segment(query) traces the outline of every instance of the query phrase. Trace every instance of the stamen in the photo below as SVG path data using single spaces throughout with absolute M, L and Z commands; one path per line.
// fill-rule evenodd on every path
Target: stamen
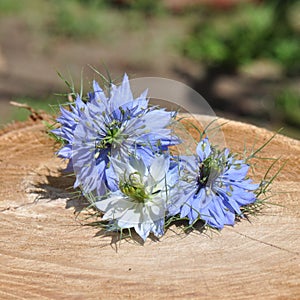
M 141 175 L 137 172 L 135 172 L 129 175 L 129 182 L 124 182 L 120 181 L 119 186 L 120 189 L 122 193 L 123 193 L 129 197 L 133 200 L 137 202 L 145 202 L 146 199 L 149 199 L 149 195 L 145 192 L 145 187 L 141 180 Z

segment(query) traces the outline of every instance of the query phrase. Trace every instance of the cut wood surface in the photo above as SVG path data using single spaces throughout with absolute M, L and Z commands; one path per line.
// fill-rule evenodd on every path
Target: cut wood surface
M 148 239 L 144 245 L 127 241 L 114 243 L 113 236 L 102 236 L 99 228 L 84 226 L 79 223 L 75 213 L 80 207 L 80 201 L 72 198 L 68 187 L 73 183 L 69 177 L 62 176 L 60 171 L 66 164 L 54 156 L 54 142 L 47 136 L 43 125 L 37 121 L 7 127 L 0 135 L 0 299 L 166 299 L 300 299 L 300 215 L 299 178 L 300 142 L 280 135 L 276 136 L 260 155 L 266 157 L 281 158 L 274 170 L 273 175 L 285 161 L 286 165 L 273 184 L 273 197 L 269 200 L 272 204 L 264 207 L 260 214 L 250 217 L 250 221 L 243 220 L 232 227 L 226 227 L 219 233 L 208 231 L 204 233 L 193 232 L 187 235 L 178 232 L 177 228 L 167 231 L 166 235 L 158 241 Z M 243 151 L 245 142 L 249 149 L 256 140 L 258 148 L 274 134 L 269 131 L 246 124 L 229 121 L 223 128 L 227 145 L 232 151 Z M 257 169 L 257 179 L 265 173 L 271 162 L 262 159 Z

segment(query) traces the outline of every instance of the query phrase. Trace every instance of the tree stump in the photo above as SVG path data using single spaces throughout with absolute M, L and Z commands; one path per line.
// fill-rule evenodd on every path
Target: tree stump
M 61 175 L 60 171 L 66 164 L 54 155 L 55 148 L 54 143 L 46 134 L 43 124 L 38 121 L 9 126 L 0 133 L 0 293 L 0 299 L 120 299 L 135 298 L 144 299 L 153 298 L 188 299 L 192 298 L 205 299 L 300 299 L 300 241 L 299 176 L 300 142 L 278 134 L 263 151 L 261 156 L 277 158 L 281 156 L 277 169 L 285 162 L 287 163 L 273 184 L 273 196 L 259 214 L 237 223 L 234 227 L 226 227 L 219 233 L 208 231 L 204 233 L 193 232 L 187 235 L 168 230 L 165 236 L 158 241 L 147 239 L 144 245 L 126 241 L 114 244 L 111 236 L 99 236 L 99 228 L 81 225 L 74 214 L 80 204 L 67 188 L 72 185 L 72 179 Z M 243 151 L 244 141 L 249 149 L 256 139 L 258 148 L 274 134 L 266 130 L 230 120 L 223 128 L 228 147 L 233 151 Z M 260 160 L 258 175 L 263 175 L 270 165 L 270 161 Z

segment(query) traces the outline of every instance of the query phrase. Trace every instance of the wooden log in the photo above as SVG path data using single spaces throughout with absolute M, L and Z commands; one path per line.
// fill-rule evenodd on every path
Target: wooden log
M 74 212 L 80 208 L 80 203 L 70 197 L 70 190 L 65 189 L 73 184 L 70 178 L 61 175 L 60 169 L 66 164 L 54 156 L 55 147 L 53 141 L 47 137 L 44 127 L 40 122 L 29 122 L 16 126 L 10 126 L 0 133 L 0 299 L 134 299 L 163 298 L 178 299 L 300 299 L 300 235 L 299 176 L 300 142 L 280 135 L 276 136 L 263 152 L 262 156 L 281 158 L 278 167 L 285 161 L 286 165 L 273 185 L 273 197 L 259 215 L 250 217 L 250 222 L 244 219 L 233 227 L 226 227 L 219 233 L 208 231 L 204 233 L 177 234 L 170 229 L 160 241 L 148 239 L 144 245 L 126 241 L 115 243 L 111 236 L 103 236 L 98 228 L 81 225 L 76 218 Z M 250 148 L 257 139 L 257 148 L 271 137 L 272 133 L 264 129 L 241 123 L 230 121 L 223 128 L 227 144 L 233 151 L 242 151 L 245 143 Z M 269 167 L 270 161 L 261 160 L 257 175 L 262 175 Z

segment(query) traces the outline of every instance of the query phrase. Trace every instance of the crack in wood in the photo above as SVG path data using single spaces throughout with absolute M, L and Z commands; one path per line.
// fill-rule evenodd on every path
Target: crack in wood
M 285 251 L 292 254 L 299 255 L 300 255 L 300 252 L 290 250 L 276 245 L 271 243 L 267 242 L 264 241 L 250 236 L 246 234 L 244 234 L 232 229 L 229 229 L 233 232 L 241 236 L 253 241 L 269 246 L 280 250 Z

